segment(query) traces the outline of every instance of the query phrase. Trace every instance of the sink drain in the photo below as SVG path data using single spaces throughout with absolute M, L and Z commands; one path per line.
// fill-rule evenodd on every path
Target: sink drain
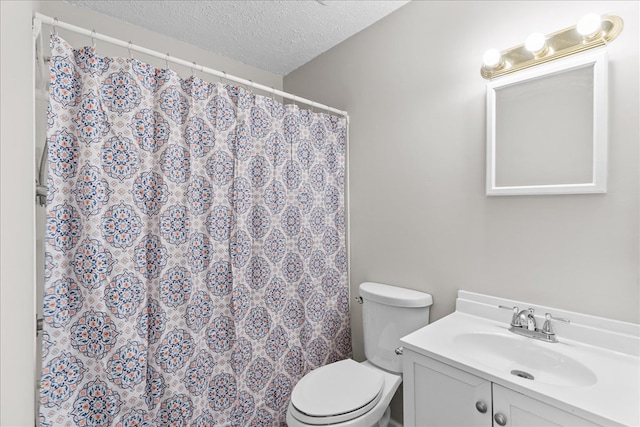
M 534 380 L 534 376 L 526 372 L 518 370 L 513 370 L 512 369 L 511 374 L 517 376 L 521 378 L 529 379 L 530 380 Z

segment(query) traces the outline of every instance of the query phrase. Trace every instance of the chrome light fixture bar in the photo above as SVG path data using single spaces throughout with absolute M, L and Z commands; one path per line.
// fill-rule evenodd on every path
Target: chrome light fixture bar
M 539 33 L 534 33 L 529 36 L 525 43 L 505 50 L 501 52 L 496 49 L 491 49 L 485 52 L 481 72 L 482 77 L 486 79 L 492 79 L 496 77 L 518 71 L 557 59 L 562 58 L 591 49 L 604 46 L 614 40 L 621 32 L 623 28 L 623 21 L 620 17 L 613 15 L 599 15 L 591 13 L 581 18 L 578 24 L 547 35 Z

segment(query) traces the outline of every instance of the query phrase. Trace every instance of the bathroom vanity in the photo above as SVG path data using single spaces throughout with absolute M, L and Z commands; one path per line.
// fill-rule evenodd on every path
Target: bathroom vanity
M 640 325 L 622 322 L 468 292 L 460 290 L 454 313 L 403 338 L 404 426 L 514 426 L 640 426 Z M 558 322 L 552 325 L 558 342 L 549 342 L 511 333 L 512 314 L 498 307 L 502 306 L 534 310 L 535 321 L 542 332 L 546 312 L 555 317 L 569 319 L 570 323 Z

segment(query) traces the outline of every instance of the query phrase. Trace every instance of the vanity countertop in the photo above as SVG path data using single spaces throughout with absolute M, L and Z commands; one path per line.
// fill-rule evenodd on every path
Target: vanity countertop
M 478 294 L 460 290 L 455 312 L 403 338 L 402 343 L 404 348 L 434 359 L 603 425 L 640 426 L 640 325 L 633 324 Z M 509 331 L 511 312 L 499 309 L 498 305 L 534 308 L 537 314 L 551 313 L 555 316 L 571 319 L 571 324 L 555 326 L 559 343 L 549 343 L 517 335 Z M 533 380 L 517 377 L 510 372 L 515 368 L 535 375 Z M 544 316 L 536 316 L 540 327 L 544 321 Z

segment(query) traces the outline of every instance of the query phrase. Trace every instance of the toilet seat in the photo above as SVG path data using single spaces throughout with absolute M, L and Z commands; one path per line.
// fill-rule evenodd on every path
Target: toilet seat
M 385 381 L 382 373 L 350 359 L 346 359 L 317 369 L 309 373 L 298 382 L 291 395 L 291 415 L 303 423 L 311 425 L 325 425 L 339 423 L 354 419 L 370 411 L 379 401 L 382 395 Z

